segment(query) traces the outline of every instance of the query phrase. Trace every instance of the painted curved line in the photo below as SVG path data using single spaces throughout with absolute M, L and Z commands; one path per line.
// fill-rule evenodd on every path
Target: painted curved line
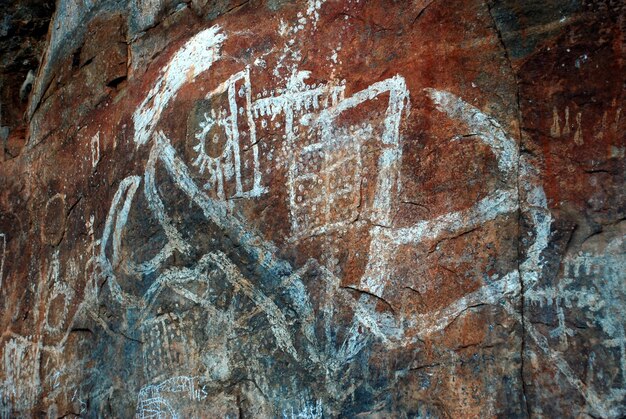
M 539 281 L 542 269 L 540 264 L 542 251 L 547 248 L 548 244 L 552 220 L 552 216 L 547 206 L 547 198 L 545 192 L 541 186 L 537 186 L 540 182 L 536 168 L 523 157 L 520 161 L 520 176 L 530 180 L 527 182 L 521 182 L 521 186 L 524 190 L 526 203 L 528 208 L 527 212 L 531 220 L 536 232 L 535 240 L 531 246 L 527 249 L 527 258 L 520 266 L 520 270 L 524 281 L 525 287 L 524 292 L 527 293 L 531 291 Z
M 464 122 L 477 136 L 485 145 L 489 146 L 497 158 L 499 168 L 508 176 L 514 176 L 518 161 L 519 155 L 516 142 L 508 136 L 498 121 L 483 112 L 479 109 L 471 105 L 452 93 L 431 88 L 427 88 L 426 91 L 438 110 L 446 114 L 452 119 Z
M 103 270 L 109 277 L 108 283 L 111 293 L 116 300 L 121 303 L 129 300 L 115 279 L 113 272 L 113 265 L 106 255 L 107 246 L 110 238 L 113 236 L 113 253 L 112 258 L 114 262 L 118 260 L 117 253 L 119 249 L 121 241 L 121 234 L 125 226 L 132 201 L 141 180 L 140 176 L 130 176 L 121 181 L 118 189 L 115 194 L 107 217 L 100 247 L 100 263 Z
M 186 253 L 190 250 L 190 246 L 184 242 L 182 236 L 169 217 L 166 212 L 165 206 L 158 193 L 155 181 L 156 164 L 160 150 L 158 144 L 154 144 L 151 150 L 144 174 L 144 194 L 149 208 L 154 216 L 161 226 L 167 238 L 167 242 L 161 250 L 151 259 L 138 264 L 128 260 L 128 266 L 131 271 L 142 274 L 149 274 L 154 272 L 161 267 L 170 256 L 177 250 L 182 253 Z
M 465 304 L 459 304 L 460 300 L 445 309 L 447 319 L 452 316 L 465 306 L 470 306 L 472 301 L 493 303 L 499 302 L 512 317 L 524 326 L 524 330 L 566 378 L 579 392 L 591 407 L 604 416 L 612 416 L 612 412 L 605 404 L 600 396 L 580 379 L 576 375 L 562 355 L 550 347 L 546 338 L 530 322 L 523 322 L 521 317 L 508 301 L 499 301 L 493 297 L 520 294 L 522 284 L 515 284 L 521 279 L 527 287 L 524 292 L 529 292 L 538 281 L 541 273 L 540 259 L 542 251 L 547 248 L 552 218 L 547 205 L 547 200 L 534 166 L 524 159 L 520 159 L 515 142 L 510 139 L 497 121 L 451 93 L 432 89 L 425 89 L 439 110 L 446 113 L 452 118 L 463 121 L 470 128 L 476 131 L 480 140 L 491 148 L 497 158 L 499 167 L 507 176 L 515 175 L 514 168 L 519 163 L 520 176 L 528 180 L 521 183 L 529 209 L 527 210 L 536 232 L 535 239 L 529 248 L 527 257 L 520 266 L 519 271 L 514 270 L 492 285 L 486 285 L 470 295 L 462 299 Z M 515 208 L 511 207 L 511 212 L 519 208 L 519 204 L 515 198 Z M 440 325 L 436 325 L 431 331 L 441 330 Z
M 169 62 L 162 70 L 162 75 L 157 81 L 145 99 L 134 113 L 133 118 L 135 128 L 134 141 L 138 146 L 147 143 L 152 135 L 164 109 L 167 105 L 176 95 L 183 85 L 211 67 L 214 62 L 220 59 L 221 47 L 227 36 L 220 33 L 220 25 L 215 25 L 208 29 L 201 31 L 190 39 L 177 51 Z

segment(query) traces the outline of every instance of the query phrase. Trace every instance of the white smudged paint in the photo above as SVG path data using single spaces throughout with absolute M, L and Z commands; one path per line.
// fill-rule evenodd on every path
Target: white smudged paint
M 60 276 L 60 267 L 59 252 L 57 249 L 54 253 L 48 269 L 47 277 L 45 281 L 46 287 L 49 292 L 46 298 L 45 312 L 43 322 L 45 330 L 52 336 L 57 336 L 66 330 L 62 327 L 66 325 L 66 321 L 68 314 L 70 305 L 74 298 L 75 292 L 69 285 L 67 281 L 62 280 Z M 50 319 L 50 310 L 53 302 L 58 299 L 63 303 L 61 310 L 57 305 L 53 314 L 56 321 L 51 324 Z M 72 273 L 77 274 L 77 272 Z
M 100 132 L 98 131 L 91 139 L 90 143 L 91 151 L 91 160 L 92 166 L 94 169 L 100 160 Z
M 319 20 L 319 11 L 321 7 L 327 0 L 307 0 L 307 8 L 306 13 L 312 21 L 314 29 L 317 29 L 317 24 Z
M 220 27 L 217 25 L 202 31 L 193 37 L 180 49 L 176 53 L 162 71 L 162 75 L 157 81 L 145 99 L 133 115 L 135 130 L 134 142 L 138 145 L 146 144 L 153 132 L 162 112 L 170 101 L 175 97 L 179 89 L 186 83 L 211 67 L 214 62 L 220 58 L 220 49 L 227 36 L 220 33 Z
M 541 254 L 548 246 L 552 217 L 547 205 L 547 199 L 544 191 L 540 184 L 541 180 L 538 171 L 530 162 L 527 157 L 520 158 L 520 177 L 525 181 L 520 183 L 522 197 L 525 204 L 524 209 L 527 212 L 534 227 L 535 239 L 527 251 L 527 258 L 520 264 L 520 271 L 527 291 L 533 288 L 540 278 L 542 269 Z
M 431 312 L 412 321 L 411 327 L 418 331 L 420 337 L 425 338 L 432 334 L 443 330 L 455 319 L 462 313 L 473 307 L 484 304 L 497 305 L 508 299 L 515 299 L 519 296 L 521 287 L 519 275 L 517 271 L 512 271 L 504 276 L 482 286 L 475 291 L 463 296 L 449 305 L 438 310 Z
M 94 229 L 95 216 L 91 214 L 85 224 L 88 233 L 89 241 L 86 254 L 90 255 L 89 259 L 85 262 L 84 267 L 85 290 L 84 292 L 83 303 L 88 306 L 94 305 L 97 301 L 98 290 L 96 269 L 98 265 L 99 258 L 98 247 L 100 242 L 95 237 L 95 227 Z
M 118 253 L 120 246 L 122 232 L 127 221 L 132 201 L 141 180 L 140 176 L 130 176 L 121 181 L 114 197 L 107 218 L 100 243 L 100 255 L 99 260 L 103 273 L 109 276 L 113 276 L 113 271 L 114 265 L 119 259 Z M 125 297 L 123 292 L 117 281 L 107 281 L 112 295 L 121 303 L 125 302 L 130 303 L 131 299 Z M 112 255 L 113 265 L 106 254 L 107 248 L 110 239 L 113 243 L 113 253 Z
M 162 263 L 166 259 L 176 250 L 184 254 L 188 252 L 190 248 L 181 235 L 166 212 L 165 206 L 158 193 L 155 181 L 156 173 L 156 166 L 158 158 L 159 148 L 153 147 L 148 160 L 144 174 L 144 194 L 150 209 L 153 215 L 159 222 L 168 240 L 168 242 L 158 255 L 150 261 L 143 263 L 138 270 L 143 273 L 150 273 L 155 271 Z
M 390 230 L 381 229 L 382 234 L 395 244 L 400 245 L 412 243 L 419 243 L 426 240 L 433 240 L 443 236 L 471 230 L 502 215 L 516 211 L 518 207 L 516 191 L 512 190 L 496 190 L 469 209 L 445 214 L 427 221 L 421 221 L 410 227 Z
M 383 122 L 384 129 L 380 140 L 382 149 L 377 166 L 377 182 L 374 199 L 372 206 L 372 213 L 369 217 L 374 224 L 388 225 L 391 221 L 392 198 L 399 192 L 399 174 L 402 152 L 400 138 L 400 123 L 404 111 L 410 109 L 409 92 L 403 77 L 397 75 L 391 78 L 375 83 L 350 97 L 339 101 L 336 105 L 322 111 L 316 123 L 320 133 L 321 143 L 328 147 L 333 144 L 331 127 L 334 121 L 344 112 L 354 108 L 369 100 L 375 100 L 382 94 L 389 94 L 388 104 Z M 362 138 L 362 132 L 355 135 L 358 141 L 364 141 L 369 138 Z
M 553 121 L 550 132 L 552 137 L 560 137 L 561 135 L 561 131 L 560 120 L 558 111 L 557 106 L 553 107 Z
M 0 233 L 0 290 L 2 290 L 3 281 L 4 269 L 6 253 L 6 234 L 2 233 Z
M 484 144 L 490 147 L 498 162 L 498 167 L 503 171 L 510 189 L 496 190 L 492 192 L 469 209 L 445 214 L 434 219 L 421 221 L 409 227 L 401 228 L 393 228 L 389 225 L 388 212 L 391 207 L 389 204 L 379 204 L 382 208 L 386 208 L 386 217 L 381 218 L 377 224 L 382 225 L 373 227 L 371 231 L 372 239 L 370 244 L 369 257 L 365 272 L 361 280 L 361 288 L 381 297 L 390 274 L 389 260 L 401 245 L 418 244 L 426 240 L 432 240 L 468 231 L 496 218 L 516 211 L 518 207 L 515 177 L 518 157 L 516 142 L 506 134 L 497 121 L 450 93 L 433 89 L 425 89 L 440 111 L 445 113 L 451 118 L 465 123 Z M 389 185 L 381 185 L 379 190 L 390 191 Z M 395 136 L 386 140 L 390 142 L 397 141 Z M 388 124 L 398 124 L 397 119 Z
M 476 134 L 480 140 L 491 148 L 492 152 L 496 155 L 499 167 L 506 176 L 515 175 L 514 170 L 517 166 L 519 156 L 516 142 L 511 139 L 506 133 L 497 120 L 485 114 L 477 108 L 467 103 L 451 93 L 434 89 L 425 89 L 439 110 L 447 114 L 450 118 L 464 122 L 471 131 L 472 134 Z

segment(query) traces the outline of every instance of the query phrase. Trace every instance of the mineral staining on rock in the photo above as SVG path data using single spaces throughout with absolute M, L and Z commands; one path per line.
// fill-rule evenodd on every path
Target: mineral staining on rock
M 406 5 L 356 1 L 239 2 L 106 2 L 77 6 L 61 0 L 52 24 L 47 53 L 33 85 L 29 108 L 29 131 L 20 154 L 1 163 L 0 291 L 4 332 L 0 344 L 0 412 L 3 417 L 31 414 L 142 417 L 290 417 L 381 416 L 404 417 L 577 416 L 617 417 L 626 414 L 626 339 L 624 335 L 624 122 L 621 116 L 623 73 L 623 10 L 611 4 L 550 5 L 540 12 L 534 3 L 416 2 Z M 586 75 L 597 101 L 576 102 L 580 81 L 572 72 Z M 587 73 L 589 60 L 621 71 Z

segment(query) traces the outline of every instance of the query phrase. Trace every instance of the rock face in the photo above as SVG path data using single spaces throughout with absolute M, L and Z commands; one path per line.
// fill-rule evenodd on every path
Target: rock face
M 618 417 L 626 415 L 626 272 L 624 67 L 626 8 L 620 1 L 323 1 L 150 0 L 83 2 L 58 0 L 45 43 L 34 29 L 24 36 L 44 51 L 27 104 L 15 109 L 15 88 L 26 76 L 24 66 L 0 68 L 14 78 L 1 106 L 26 121 L 26 129 L 8 123 L 0 175 L 0 416 L 175 417 Z M 5 51 L 18 38 L 1 38 Z M 21 0 L 11 7 L 37 7 Z
M 34 81 L 40 57 L 45 47 L 45 36 L 54 7 L 54 0 L 24 0 L 20 1 L 0 0 L 0 154 L 0 161 L 16 157 L 23 148 L 26 137 L 24 113 L 26 109 L 28 97 Z

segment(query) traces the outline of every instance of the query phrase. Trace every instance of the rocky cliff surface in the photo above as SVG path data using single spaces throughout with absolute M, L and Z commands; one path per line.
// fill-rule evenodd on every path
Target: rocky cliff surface
M 0 32 L 2 95 L 0 99 L 3 147 L 0 179 L 0 416 L 175 417 L 618 417 L 626 415 L 625 124 L 624 111 L 626 6 L 621 1 L 563 0 L 539 1 L 189 0 L 58 0 L 56 5 L 20 0 L 4 4 Z

